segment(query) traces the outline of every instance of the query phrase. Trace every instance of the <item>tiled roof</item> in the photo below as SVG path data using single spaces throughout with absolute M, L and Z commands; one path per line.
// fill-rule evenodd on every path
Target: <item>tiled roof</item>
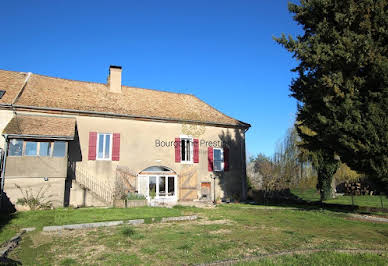
M 6 71 L 0 70 L 0 90 L 5 90 L 6 92 L 0 100 L 0 104 L 11 104 L 16 96 L 21 89 L 27 76 L 27 73 L 16 72 L 10 71 Z
M 191 121 L 247 127 L 248 125 L 224 114 L 192 95 L 159 91 L 154 90 L 122 86 L 122 93 L 114 93 L 110 92 L 106 84 L 98 83 L 77 81 L 32 74 L 20 98 L 16 101 L 15 105 L 40 107 L 109 113 L 139 117 L 148 117 L 158 119 L 165 119 L 183 121 Z M 2 85 L 10 96 L 16 95 L 15 90 L 22 85 L 26 75 L 16 72 L 6 71 L 0 70 L 0 90 Z
M 6 127 L 3 132 L 3 134 L 21 135 L 36 136 L 40 136 L 73 138 L 75 131 L 75 118 L 68 118 L 49 116 L 18 115 L 15 115 L 11 120 Z

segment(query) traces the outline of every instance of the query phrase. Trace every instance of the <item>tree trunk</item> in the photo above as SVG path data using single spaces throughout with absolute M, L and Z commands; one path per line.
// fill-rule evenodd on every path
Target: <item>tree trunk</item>
M 332 187 L 333 177 L 338 167 L 338 163 L 339 162 L 334 159 L 334 154 L 333 154 L 329 152 L 321 151 L 319 155 L 318 178 L 318 187 L 320 191 L 320 200 L 322 201 L 330 199 L 333 195 L 333 192 Z

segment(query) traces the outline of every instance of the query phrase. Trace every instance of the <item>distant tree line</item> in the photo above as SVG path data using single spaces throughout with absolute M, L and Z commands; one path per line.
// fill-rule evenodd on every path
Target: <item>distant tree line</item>
M 277 193 L 291 188 L 314 188 L 321 189 L 318 178 L 319 163 L 316 159 L 315 155 L 304 148 L 302 139 L 299 136 L 295 127 L 288 129 L 286 136 L 278 143 L 273 156 L 267 156 L 263 154 L 259 154 L 250 158 L 247 165 L 247 173 L 252 189 L 264 192 L 264 198 L 273 196 L 277 196 Z M 343 181 L 354 181 L 359 179 L 363 176 L 352 170 L 344 163 L 340 163 L 331 180 L 328 198 L 334 196 L 335 186 Z

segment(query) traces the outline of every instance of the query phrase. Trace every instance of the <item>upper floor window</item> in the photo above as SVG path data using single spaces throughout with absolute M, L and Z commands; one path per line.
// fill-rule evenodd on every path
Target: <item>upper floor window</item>
M 11 156 L 22 156 L 23 150 L 23 140 L 16 139 L 12 139 L 9 144 L 9 151 L 8 155 Z
M 60 141 L 56 141 L 54 142 L 53 155 L 51 156 L 56 157 L 64 157 L 66 152 L 66 142 Z
M 40 142 L 39 156 L 49 156 L 51 155 L 52 147 L 52 143 L 50 142 Z
M 89 132 L 88 160 L 105 160 L 120 161 L 120 133 L 105 133 Z
M 180 139 L 181 145 L 181 162 L 193 163 L 193 139 L 189 137 L 184 137 Z
M 98 133 L 97 140 L 97 159 L 102 160 L 109 160 L 111 159 L 112 147 L 112 134 L 102 133 Z
M 30 156 L 53 157 L 65 157 L 66 153 L 66 141 L 56 141 L 52 142 L 48 141 L 26 141 L 18 139 L 12 139 L 9 144 L 9 148 L 8 153 L 9 156 Z
M 194 139 L 190 136 L 183 135 L 185 136 L 180 136 L 180 138 L 175 138 L 174 146 L 175 148 L 175 162 L 178 163 L 185 163 L 190 164 L 195 163 L 199 163 L 199 141 L 198 139 Z
M 224 169 L 224 162 L 223 149 L 219 148 L 214 148 L 213 153 L 213 159 L 214 171 L 223 171 Z
M 38 148 L 38 143 L 36 142 L 30 141 L 26 141 L 25 144 L 25 150 L 24 155 L 29 156 L 37 156 L 38 152 L 37 154 Z

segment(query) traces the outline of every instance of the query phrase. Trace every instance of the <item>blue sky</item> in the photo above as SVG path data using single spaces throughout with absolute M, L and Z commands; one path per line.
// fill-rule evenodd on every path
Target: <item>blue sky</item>
M 23 71 L 71 79 L 100 82 L 105 83 L 109 65 L 121 65 L 123 69 L 123 84 L 133 86 L 193 94 L 230 116 L 251 124 L 252 128 L 247 133 L 247 147 L 249 154 L 265 153 L 270 156 L 274 151 L 275 145 L 285 134 L 286 130 L 293 124 L 296 108 L 296 101 L 289 97 L 289 85 L 294 74 L 289 71 L 297 64 L 290 54 L 272 40 L 272 36 L 279 36 L 282 32 L 294 35 L 301 33 L 301 29 L 293 20 L 287 9 L 287 0 L 237 0 L 233 1 L 221 0 L 186 0 L 102 1 L 3 1 L 0 5 L 0 23 L 1 27 L 0 48 L 0 69 Z

